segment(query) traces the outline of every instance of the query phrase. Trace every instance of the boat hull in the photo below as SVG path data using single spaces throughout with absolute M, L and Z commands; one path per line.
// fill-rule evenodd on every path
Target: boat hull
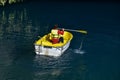
M 35 50 L 36 54 L 41 55 L 51 56 L 56 57 L 60 56 L 68 49 L 70 45 L 70 40 L 69 42 L 64 45 L 65 46 L 59 47 L 51 47 L 47 46 L 35 45 Z

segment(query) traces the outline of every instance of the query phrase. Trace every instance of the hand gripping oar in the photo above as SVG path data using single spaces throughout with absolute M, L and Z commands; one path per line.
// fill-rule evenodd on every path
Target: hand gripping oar
M 59 29 L 63 29 L 69 31 L 79 32 L 82 33 L 87 34 L 87 31 L 83 30 L 76 30 L 70 29 L 58 28 Z

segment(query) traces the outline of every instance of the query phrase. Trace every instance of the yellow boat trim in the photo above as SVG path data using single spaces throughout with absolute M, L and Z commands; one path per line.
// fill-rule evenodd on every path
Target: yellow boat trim
M 50 42 L 50 38 L 49 38 L 51 34 L 50 32 L 49 34 L 44 36 L 37 41 L 36 40 L 35 45 L 38 45 L 52 47 L 61 47 L 65 45 L 67 43 L 72 40 L 73 36 L 70 32 L 64 31 L 64 36 L 63 34 L 64 42 L 65 43 L 59 42 L 61 43 L 52 44 L 52 42 Z

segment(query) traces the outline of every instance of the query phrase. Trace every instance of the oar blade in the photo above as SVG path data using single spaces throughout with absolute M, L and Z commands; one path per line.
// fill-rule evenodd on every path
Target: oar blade
M 78 32 L 82 33 L 87 34 L 87 31 L 83 30 L 78 30 Z

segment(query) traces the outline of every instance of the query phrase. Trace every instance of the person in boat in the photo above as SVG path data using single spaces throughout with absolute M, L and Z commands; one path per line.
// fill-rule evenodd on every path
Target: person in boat
M 55 25 L 53 29 L 52 28 L 51 33 L 52 39 L 51 40 L 53 44 L 55 44 L 61 42 L 63 43 L 64 41 L 63 37 L 64 31 L 64 29 L 58 29 L 58 25 Z
M 63 42 L 62 43 L 64 42 L 63 36 L 64 32 L 64 27 L 63 29 L 59 29 L 58 31 L 59 37 L 59 42 Z

